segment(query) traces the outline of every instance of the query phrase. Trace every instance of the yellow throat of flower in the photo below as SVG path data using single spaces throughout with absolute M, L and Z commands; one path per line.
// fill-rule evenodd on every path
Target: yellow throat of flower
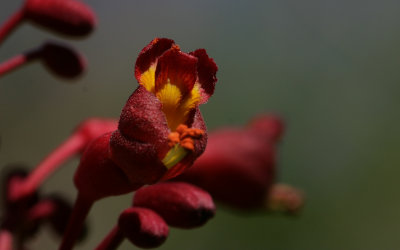
M 154 64 L 145 72 L 141 76 L 140 80 L 140 84 L 155 95 L 160 101 L 162 105 L 162 110 L 166 117 L 167 122 L 169 127 L 171 131 L 175 131 L 177 127 L 181 124 L 185 124 L 188 118 L 189 112 L 195 108 L 200 102 L 201 97 L 199 84 L 196 83 L 191 91 L 187 95 L 183 96 L 181 91 L 177 85 L 176 85 L 168 79 L 168 82 L 161 87 L 157 92 L 155 89 L 155 74 L 156 64 Z
M 194 151 L 194 139 L 200 139 L 204 134 L 204 130 L 188 128 L 185 124 L 188 118 L 189 113 L 198 105 L 199 105 L 201 97 L 199 84 L 196 83 L 191 91 L 184 96 L 178 86 L 176 85 L 168 79 L 167 83 L 162 86 L 159 90 L 155 91 L 155 76 L 156 64 L 154 64 L 145 72 L 141 75 L 140 84 L 148 91 L 153 93 L 160 101 L 162 105 L 162 110 L 166 118 L 168 126 L 171 132 L 168 138 L 169 145 L 171 148 L 162 160 L 163 164 L 169 169 L 171 168 L 181 161 L 189 152 Z

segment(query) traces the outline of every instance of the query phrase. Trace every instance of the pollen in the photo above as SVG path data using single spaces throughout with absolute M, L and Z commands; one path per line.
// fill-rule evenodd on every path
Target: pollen
M 205 132 L 203 130 L 194 128 L 189 128 L 185 124 L 180 124 L 177 128 L 175 132 L 171 132 L 168 136 L 168 144 L 171 149 L 168 152 L 162 161 L 168 169 L 172 167 L 178 163 L 189 153 L 195 151 L 194 140 L 201 139 Z

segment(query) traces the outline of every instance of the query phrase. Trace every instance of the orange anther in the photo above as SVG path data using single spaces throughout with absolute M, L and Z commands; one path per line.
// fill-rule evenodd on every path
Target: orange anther
M 171 148 L 172 147 L 176 144 L 180 142 L 179 135 L 179 133 L 175 132 L 171 132 L 168 136 L 168 144 Z
M 184 133 L 188 128 L 187 125 L 181 124 L 177 127 L 176 132 L 178 132 L 180 134 Z
M 194 151 L 194 144 L 193 140 L 189 137 L 184 139 L 180 142 L 180 144 L 181 146 L 186 149 L 192 151 Z

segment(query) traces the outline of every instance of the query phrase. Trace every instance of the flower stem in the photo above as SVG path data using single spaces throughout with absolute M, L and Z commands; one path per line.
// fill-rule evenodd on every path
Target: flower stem
M 14 29 L 22 21 L 24 17 L 24 9 L 20 9 L 11 16 L 0 28 L 0 45 L 5 39 Z
M 20 54 L 20 55 L 15 56 L 0 64 L 0 77 L 6 74 L 7 73 L 9 73 L 28 62 L 29 58 L 24 54 Z
M 64 234 L 62 242 L 60 246 L 59 250 L 71 250 L 73 247 L 77 239 L 80 234 L 83 227 L 84 222 L 94 202 L 92 199 L 89 199 L 81 194 L 78 193 L 78 197 L 77 198 L 70 218 L 69 219 L 68 225 Z
M 123 241 L 125 237 L 124 237 L 117 224 L 108 234 L 102 241 L 95 249 L 96 250 L 114 250 L 118 248 L 119 246 Z
M 86 146 L 85 140 L 81 134 L 77 133 L 71 136 L 53 151 L 26 177 L 23 181 L 10 192 L 10 199 L 17 200 L 28 195 L 32 193 L 63 163 L 72 156 L 76 154 L 82 150 Z
M 0 232 L 0 249 L 3 250 L 12 250 L 13 240 L 13 238 L 12 233 L 5 229 L 2 229 Z

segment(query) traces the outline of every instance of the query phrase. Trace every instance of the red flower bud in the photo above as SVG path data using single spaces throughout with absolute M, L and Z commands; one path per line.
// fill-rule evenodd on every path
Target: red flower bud
M 43 46 L 42 53 L 42 61 L 45 66 L 52 72 L 56 75 L 61 77 L 68 78 L 73 78 L 78 76 L 82 74 L 86 67 L 86 59 L 76 51 L 69 47 L 65 45 L 53 42 L 48 42 Z
M 56 42 L 48 42 L 42 46 L 38 49 L 33 50 L 20 55 L 15 56 L 0 64 L 0 77 L 26 64 L 35 60 L 40 60 L 46 67 L 46 68 L 56 76 L 68 79 L 74 78 L 79 76 L 83 73 L 86 68 L 86 59 L 80 54 L 72 48 L 63 44 Z
M 96 24 L 96 18 L 94 13 L 88 6 L 81 2 L 76 0 L 27 0 L 24 7 L 25 17 L 34 23 L 51 30 L 62 34 L 74 36 L 83 36 L 89 34 L 93 29 Z
M 163 217 L 164 220 L 171 226 L 183 228 L 191 228 L 201 226 L 214 216 L 215 212 L 215 206 L 211 197 L 206 191 L 187 183 L 179 182 L 168 182 L 166 183 L 160 183 L 149 186 L 143 187 L 136 191 L 133 202 L 134 207 L 135 206 L 148 208 L 153 210 Z
M 60 34 L 78 37 L 87 35 L 93 30 L 96 24 L 96 18 L 94 13 L 88 6 L 81 2 L 76 0 L 70 0 L 66 1 L 62 0 L 26 0 L 26 1 L 22 8 L 13 15 L 0 29 L 0 43 L 24 20 L 29 20 L 35 24 Z
M 119 229 L 123 234 L 127 238 L 135 245 L 142 248 L 154 248 L 159 246 L 164 243 L 168 235 L 169 231 L 168 227 L 164 220 L 156 213 L 149 209 L 144 208 L 134 207 L 125 210 L 120 216 L 118 221 L 118 225 Z

